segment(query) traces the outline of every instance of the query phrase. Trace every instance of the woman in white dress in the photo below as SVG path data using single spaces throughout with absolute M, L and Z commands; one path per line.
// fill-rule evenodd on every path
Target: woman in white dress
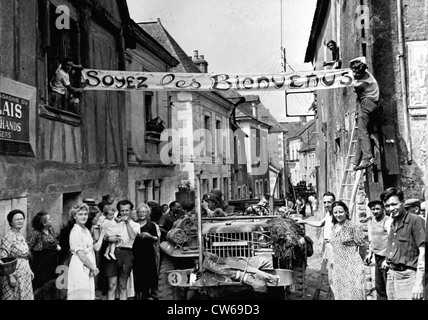
M 95 277 L 99 272 L 96 263 L 95 255 L 93 247 L 93 239 L 90 231 L 84 226 L 88 219 L 89 209 L 88 205 L 84 204 L 75 205 L 71 210 L 71 215 L 75 218 L 75 223 L 71 231 L 69 240 L 70 244 L 70 248 L 72 255 L 69 266 L 68 273 L 67 300 L 95 300 Z

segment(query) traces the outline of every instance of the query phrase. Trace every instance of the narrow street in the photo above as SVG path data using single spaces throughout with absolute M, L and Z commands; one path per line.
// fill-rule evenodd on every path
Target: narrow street
M 336 300 L 428 300 L 428 271 L 426 267 L 428 170 L 428 0 L 369 1 L 319 0 L 203 0 L 172 1 L 164 0 L 46 0 L 28 1 L 6 0 L 0 2 L 0 38 L 3 42 L 0 57 L 0 300 L 329 300 L 326 264 Z M 322 260 L 325 243 L 330 263 Z M 317 228 L 302 222 L 319 221 Z

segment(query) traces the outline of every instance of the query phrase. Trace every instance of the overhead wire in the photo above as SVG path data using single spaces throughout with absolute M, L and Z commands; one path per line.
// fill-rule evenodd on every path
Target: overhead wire
M 277 66 L 275 66 L 276 60 L 278 56 L 277 54 L 277 56 L 273 62 L 270 68 L 269 67 L 269 72 L 267 73 L 272 73 L 276 70 L 274 69 L 279 67 Z M 272 92 L 268 91 L 262 91 L 260 98 L 261 101 L 267 97 Z
M 273 91 L 262 91 L 260 99 L 262 102 L 262 99 L 266 99 L 272 92 Z M 279 73 L 283 71 L 281 70 L 272 70 L 272 69 L 268 72 L 271 73 Z M 281 66 L 276 65 L 278 66 L 275 66 L 273 67 L 278 69 Z

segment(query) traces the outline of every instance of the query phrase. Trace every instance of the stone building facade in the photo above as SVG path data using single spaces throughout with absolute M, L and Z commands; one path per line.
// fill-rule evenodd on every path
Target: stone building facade
M 233 183 L 233 194 L 232 198 L 238 200 L 243 199 L 260 198 L 266 193 L 270 194 L 269 165 L 269 158 L 268 141 L 269 131 L 272 126 L 268 124 L 268 119 L 262 119 L 259 108 L 263 108 L 258 96 L 250 95 L 244 97 L 245 101 L 237 107 L 235 118 L 236 123 L 245 135 L 242 139 L 236 139 L 236 146 L 238 149 L 238 154 L 245 154 L 245 161 L 239 161 L 241 162 L 238 166 L 240 172 L 235 177 Z
M 178 178 L 179 174 L 178 167 L 173 164 L 163 164 L 160 155 L 166 143 L 160 139 L 163 129 L 170 128 L 173 122 L 171 108 L 172 93 L 167 91 L 135 91 L 126 93 L 128 172 L 128 183 L 129 197 L 134 203 L 139 204 L 146 201 L 154 200 L 161 204 L 174 201 L 179 182 Z M 162 46 L 134 22 L 132 28 L 136 38 L 136 49 L 127 49 L 127 71 L 146 72 L 167 72 L 172 68 L 177 66 L 179 62 Z
M 125 94 L 120 92 L 85 92 L 77 96 L 80 102 L 57 109 L 48 101 L 49 82 L 61 60 L 69 55 L 75 63 L 89 68 L 125 70 L 125 49 L 136 45 L 129 27 L 129 15 L 126 1 L 93 1 L 53 0 L 25 1 L 8 0 L 1 1 L 0 54 L 0 83 L 2 95 L 2 107 L 19 102 L 21 106 L 20 114 L 2 113 L 2 119 L 20 127 L 21 133 L 9 126 L 1 128 L 0 155 L 0 237 L 8 227 L 5 216 L 12 208 L 21 208 L 27 215 L 27 232 L 30 227 L 30 219 L 42 208 L 51 214 L 56 230 L 67 219 L 68 209 L 77 202 L 85 198 L 93 198 L 100 202 L 102 195 L 109 193 L 116 199 L 127 197 L 127 184 L 126 121 L 124 116 Z M 77 74 L 71 78 L 74 86 L 79 86 L 79 78 Z
M 182 92 L 176 91 L 171 94 L 170 100 L 171 116 L 173 120 L 169 128 L 178 134 L 169 134 L 170 138 L 164 156 L 172 164 L 177 164 L 177 177 L 184 185 L 188 184 L 191 190 L 196 187 L 196 180 L 199 176 L 201 196 L 214 188 L 218 188 L 222 190 L 225 199 L 230 199 L 231 189 L 231 181 L 230 164 L 231 144 L 230 125 L 229 120 L 233 106 L 227 95 L 215 92 Z M 199 55 L 197 50 L 193 51 L 193 56 L 188 56 L 159 21 L 140 23 L 140 27 L 163 46 L 180 63 L 172 68 L 170 72 L 185 73 L 208 73 L 208 64 L 203 55 Z M 195 202 L 192 195 L 186 202 Z M 171 139 L 176 139 L 178 135 L 177 146 Z
M 325 44 L 330 40 L 335 40 L 339 47 L 343 68 L 349 68 L 349 61 L 358 56 L 365 56 L 368 63 L 368 69 L 378 81 L 380 89 L 380 104 L 382 108 L 381 129 L 378 139 L 374 139 L 375 165 L 364 173 L 364 183 L 360 184 L 358 201 L 361 210 L 365 210 L 365 200 L 378 198 L 383 189 L 392 186 L 401 187 L 408 198 L 423 198 L 423 189 L 426 184 L 427 164 L 426 122 L 428 53 L 427 44 L 427 1 L 401 1 L 401 7 L 391 1 L 348 1 L 336 0 L 328 1 L 318 0 L 304 62 L 311 62 L 316 70 L 323 70 L 323 61 L 330 60 Z M 320 165 L 320 177 L 319 194 L 329 191 L 338 192 L 345 165 L 356 108 L 356 95 L 350 87 L 316 92 L 318 136 L 316 150 Z

